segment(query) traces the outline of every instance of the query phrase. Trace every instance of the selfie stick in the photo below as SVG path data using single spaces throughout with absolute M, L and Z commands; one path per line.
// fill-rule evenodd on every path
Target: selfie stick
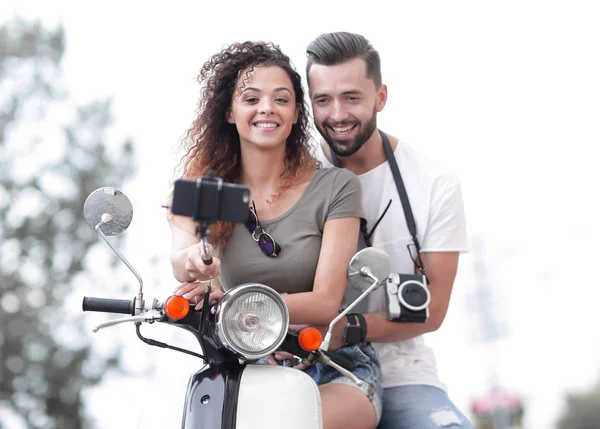
M 216 221 L 218 218 L 218 211 L 220 204 L 219 198 L 223 183 L 223 180 L 215 177 L 213 172 L 209 171 L 207 177 L 199 177 L 196 181 L 196 186 L 199 190 L 209 192 L 213 191 L 209 188 L 203 190 L 201 189 L 203 180 L 217 181 L 217 188 L 214 196 L 208 195 L 208 200 L 213 201 L 212 207 L 213 215 L 208 218 L 201 217 L 197 214 L 200 213 L 199 200 L 207 200 L 203 198 L 196 198 L 194 213 L 195 213 L 193 218 L 198 224 L 196 232 L 200 239 L 203 251 L 201 257 L 204 264 L 208 265 L 212 264 L 212 256 L 209 250 L 207 237 L 209 232 L 208 227 L 211 220 Z M 205 212 L 211 208 L 203 208 Z
M 196 234 L 200 237 L 200 241 L 202 245 L 202 253 L 201 258 L 204 264 L 208 265 L 212 264 L 212 256 L 210 253 L 208 245 L 208 241 L 207 237 L 209 232 L 208 225 L 208 221 L 200 221 L 196 229 Z

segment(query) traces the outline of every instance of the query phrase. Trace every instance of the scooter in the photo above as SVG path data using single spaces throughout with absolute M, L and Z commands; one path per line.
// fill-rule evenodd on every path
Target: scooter
M 316 384 L 306 373 L 289 367 L 254 364 L 258 360 L 278 350 L 290 352 L 304 363 L 311 364 L 317 362 L 331 366 L 359 385 L 363 382 L 352 374 L 352 363 L 328 350 L 333 326 L 371 292 L 383 285 L 390 272 L 390 259 L 384 251 L 368 247 L 355 254 L 348 265 L 348 279 L 352 286 L 364 292 L 331 322 L 324 339 L 317 329 L 310 327 L 294 332 L 289 330 L 289 314 L 285 303 L 278 293 L 266 285 L 255 283 L 246 283 L 227 290 L 215 305 L 209 305 L 209 289 L 205 295 L 201 311 L 180 296 L 169 296 L 164 301 L 144 299 L 142 278 L 122 254 L 111 243 L 108 237 L 122 233 L 130 224 L 133 214 L 132 206 L 126 195 L 116 188 L 106 187 L 95 190 L 89 195 L 84 206 L 84 216 L 87 224 L 93 228 L 137 278 L 140 287 L 133 300 L 83 297 L 83 311 L 127 314 L 127 317 L 107 321 L 95 327 L 94 332 L 123 323 L 134 323 L 138 338 L 149 345 L 165 348 L 195 356 L 204 361 L 204 365 L 188 379 L 187 386 L 152 392 L 152 397 L 161 398 L 160 411 L 152 407 L 142 415 L 138 427 L 146 429 L 155 427 L 163 429 L 179 426 L 185 429 L 322 429 L 320 394 Z M 158 322 L 187 330 L 193 334 L 200 346 L 202 354 L 144 337 L 140 325 Z

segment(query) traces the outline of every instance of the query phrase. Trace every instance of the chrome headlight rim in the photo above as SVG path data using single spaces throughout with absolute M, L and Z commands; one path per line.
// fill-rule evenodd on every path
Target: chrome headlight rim
M 289 326 L 289 312 L 286 304 L 280 294 L 270 287 L 260 283 L 244 283 L 232 288 L 225 292 L 217 307 L 216 316 L 216 330 L 218 339 L 224 347 L 239 356 L 247 360 L 255 360 L 269 355 L 276 351 L 285 339 Z M 224 320 L 223 316 L 227 314 L 227 311 L 231 304 L 244 295 L 249 293 L 262 293 L 273 299 L 279 306 L 283 314 L 283 326 L 277 340 L 268 348 L 260 352 L 250 352 L 246 350 L 241 350 L 233 344 L 224 326 Z

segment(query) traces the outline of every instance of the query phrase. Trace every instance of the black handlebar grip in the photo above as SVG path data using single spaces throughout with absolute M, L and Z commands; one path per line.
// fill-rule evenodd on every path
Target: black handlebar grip
M 308 357 L 310 353 L 302 349 L 299 344 L 298 339 L 298 333 L 296 332 L 288 331 L 280 347 L 280 350 L 285 351 L 291 353 L 296 356 L 303 358 Z
M 344 368 L 350 371 L 354 370 L 355 366 L 352 360 L 334 351 L 327 351 L 322 353 L 329 357 L 332 361 Z
M 107 299 L 91 297 L 83 297 L 82 307 L 83 311 L 91 311 L 111 313 L 116 313 L 134 315 L 135 311 L 134 300 Z

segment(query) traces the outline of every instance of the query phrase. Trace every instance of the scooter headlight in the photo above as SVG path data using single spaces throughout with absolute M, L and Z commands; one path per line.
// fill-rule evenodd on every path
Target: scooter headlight
M 216 317 L 218 337 L 223 345 L 248 360 L 258 359 L 274 352 L 282 343 L 288 330 L 289 322 L 289 315 L 287 307 L 280 295 L 270 287 L 256 283 L 247 283 L 231 289 L 226 292 L 218 305 Z

